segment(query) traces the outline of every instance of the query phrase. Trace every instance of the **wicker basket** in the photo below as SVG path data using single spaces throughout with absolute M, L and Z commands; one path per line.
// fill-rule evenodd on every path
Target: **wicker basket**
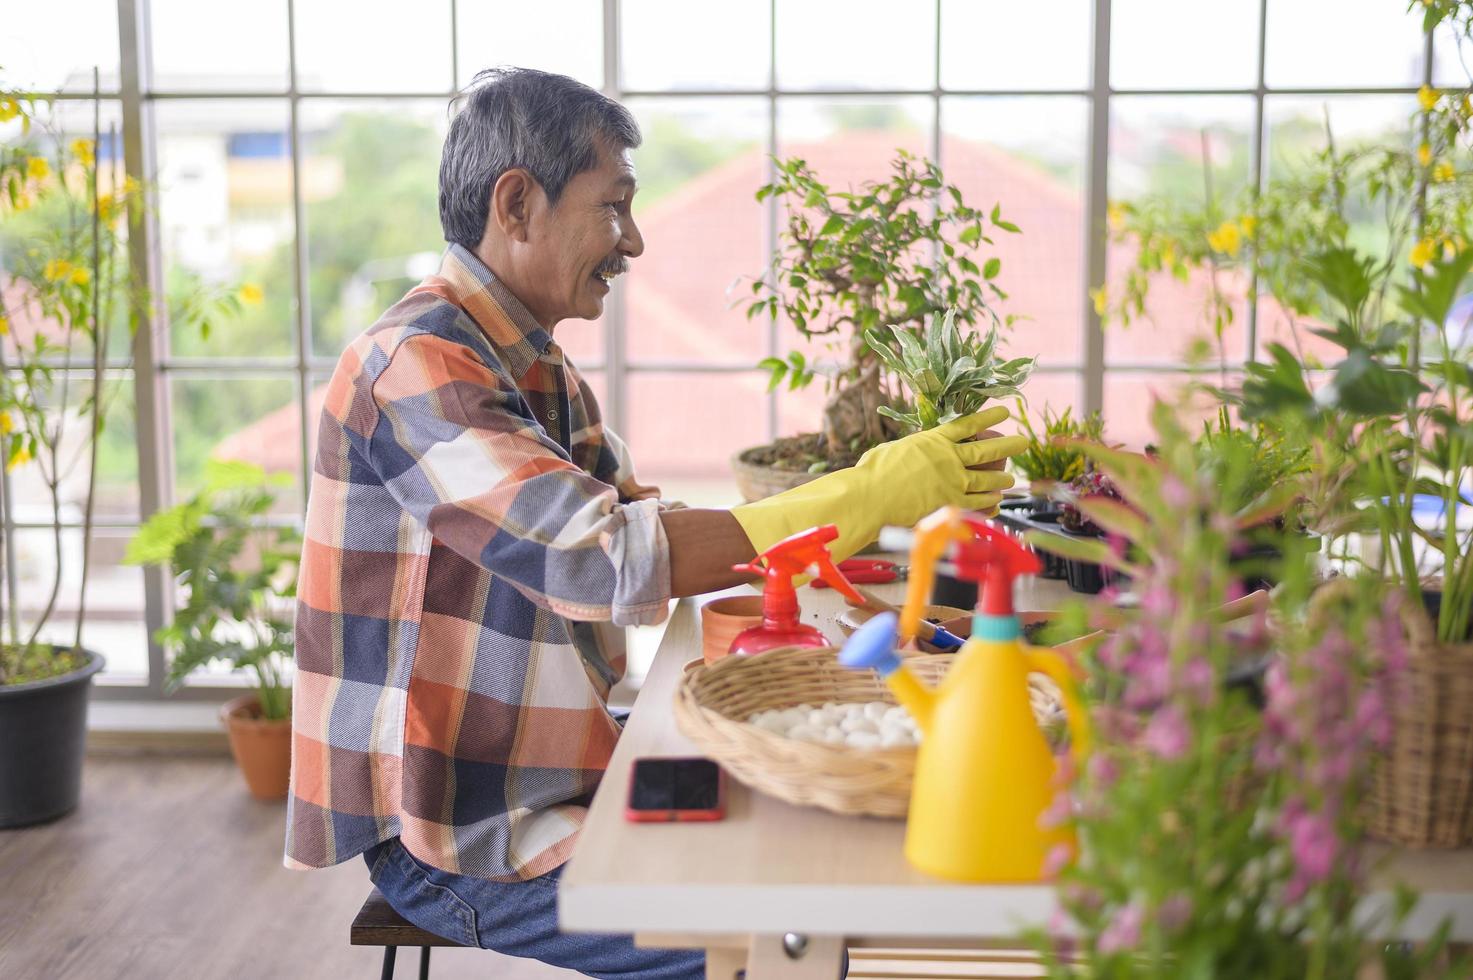
M 874 672 L 848 669 L 837 664 L 835 648 L 787 648 L 752 657 L 729 657 L 710 665 L 689 666 L 675 697 L 675 716 L 679 729 L 738 780 L 753 789 L 797 805 L 815 806 L 840 814 L 899 818 L 907 813 L 916 754 L 914 748 L 860 749 L 794 740 L 746 723 L 754 712 L 811 704 L 880 701 L 895 702 L 886 685 Z M 1063 714 L 1057 691 L 1045 677 L 1031 677 L 1034 712 L 1044 726 L 1056 729 Z M 911 656 L 906 662 L 926 683 L 939 683 L 955 657 L 948 655 Z
M 1429 618 L 1419 609 L 1407 610 L 1404 618 L 1409 640 L 1409 656 L 1401 693 L 1392 709 L 1392 738 L 1387 754 L 1380 764 L 1370 796 L 1368 817 L 1370 833 L 1378 838 L 1411 847 L 1455 848 L 1473 845 L 1473 643 L 1452 645 L 1438 642 Z
M 744 450 L 732 455 L 731 465 L 738 488 L 745 503 L 766 498 L 818 479 L 823 474 L 800 471 L 783 470 L 749 461 L 745 457 L 750 450 Z

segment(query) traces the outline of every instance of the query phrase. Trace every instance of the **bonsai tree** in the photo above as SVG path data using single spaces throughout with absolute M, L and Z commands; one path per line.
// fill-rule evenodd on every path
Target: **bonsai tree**
M 997 256 L 984 258 L 976 254 L 995 232 L 1017 233 L 1019 229 L 1002 217 L 999 205 L 989 213 L 967 206 L 958 187 L 946 183 L 938 166 L 898 150 L 889 178 L 846 191 L 829 187 L 800 157 L 777 162 L 777 179 L 757 190 L 758 201 L 778 196 L 789 206 L 779 252 L 767 274 L 753 282 L 747 317 L 782 315 L 803 340 L 820 339 L 834 358 L 813 364 L 801 352 L 762 361 L 774 387 L 786 381 L 790 389 L 805 387 L 822 374 L 828 395 L 820 432 L 779 447 L 772 464 L 786 468 L 834 468 L 852 464 L 864 450 L 899 435 L 905 424 L 898 417 L 926 412 L 897 388 L 896 359 L 887 359 L 880 351 L 925 348 L 927 319 L 949 308 L 958 324 L 974 326 L 986 316 L 996 323 L 987 300 L 1006 297 L 995 281 L 1002 265 Z M 992 362 L 966 368 L 971 385 L 1009 387 L 1010 381 L 982 376 Z M 937 378 L 950 378 L 950 365 Z M 958 359 L 968 351 L 956 348 Z
M 18 583 L 8 576 L 4 595 L 7 614 L 0 630 L 0 684 L 13 684 L 71 672 L 87 662 L 82 651 L 98 468 L 98 439 L 122 388 L 111 381 L 128 369 L 109 367 L 108 356 L 132 355 L 132 339 L 150 311 L 150 296 L 128 262 L 126 223 L 142 217 L 143 189 L 113 163 L 96 158 L 103 135 L 94 91 L 92 128 L 89 135 L 70 139 L 52 114 L 50 103 L 0 88 L 0 124 L 19 123 L 20 138 L 0 148 L 0 360 L 0 455 L 8 474 L 27 470 L 38 475 L 50 511 L 52 558 L 45 604 L 29 624 L 21 623 Z M 69 648 L 54 649 L 40 640 L 57 608 L 67 570 L 61 513 L 68 504 L 82 510 L 84 540 L 75 627 Z M 211 319 L 239 311 L 242 300 L 231 287 L 184 291 L 172 298 L 176 321 L 194 329 L 207 329 Z M 76 369 L 88 369 L 90 378 L 75 378 Z M 84 487 L 78 496 L 74 483 L 80 473 Z M 120 145 L 114 128 L 109 145 Z
M 272 721 L 289 716 L 291 699 L 284 668 L 293 651 L 292 613 L 300 539 L 295 530 L 262 524 L 276 497 L 270 488 L 283 482 L 285 477 L 268 478 L 262 469 L 249 463 L 212 461 L 207 465 L 205 485 L 189 500 L 151 516 L 130 543 L 124 562 L 170 568 L 184 598 L 170 625 L 156 632 L 156 639 L 173 654 L 167 681 L 168 689 L 176 689 L 191 672 L 219 661 L 254 675 L 261 716 Z

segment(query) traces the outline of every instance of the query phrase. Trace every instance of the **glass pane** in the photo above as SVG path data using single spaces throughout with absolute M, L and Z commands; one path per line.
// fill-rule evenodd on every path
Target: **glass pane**
M 1082 375 L 1078 372 L 1040 372 L 1035 372 L 1024 387 L 1025 404 L 1024 408 L 1035 428 L 1041 430 L 1038 424 L 1045 407 L 1056 413 L 1071 407 L 1077 414 L 1082 403 Z M 1019 428 L 1014 420 L 998 427 L 1007 433 L 1016 432 Z M 1015 402 L 1008 402 L 1007 407 L 1017 416 L 1018 408 Z
M 90 92 L 93 87 L 93 67 L 100 69 L 100 90 L 117 92 L 119 85 L 119 44 L 117 24 L 117 0 L 70 0 L 64 12 L 64 25 L 58 22 L 59 10 L 52 4 L 7 3 L 3 22 L 0 26 L 0 51 L 4 52 L 5 88 L 39 92 Z
M 1219 0 L 1114 0 L 1111 7 L 1111 82 L 1115 88 L 1251 88 L 1256 83 L 1259 4 L 1249 2 L 1223 3 Z
M 293 484 L 279 489 L 275 512 L 294 513 L 300 510 L 301 445 L 300 412 L 293 379 L 272 377 L 189 377 L 176 377 L 171 385 L 176 499 L 184 499 L 200 487 L 207 459 L 236 460 L 257 464 L 269 472 L 290 474 Z
M 382 102 L 306 100 L 301 104 L 300 121 L 304 153 L 301 168 L 306 212 L 310 278 L 310 316 L 313 351 L 335 359 L 346 343 L 371 324 L 418 281 L 438 268 L 444 245 L 437 204 L 439 159 L 447 122 L 442 100 L 399 100 Z
M 626 349 L 631 362 L 665 361 L 754 364 L 767 351 L 767 320 L 746 320 L 744 299 L 750 296 L 747 285 L 765 269 L 766 209 L 755 201 L 754 193 L 766 178 L 766 103 L 759 99 L 631 99 L 628 104 L 638 117 L 646 139 L 634 156 L 640 185 L 633 209 L 645 241 L 645 254 L 632 262 L 627 287 Z
M 942 104 L 943 157 L 945 178 L 958 187 L 969 205 L 986 210 L 999 203 L 1004 217 L 1020 227 L 1021 234 L 993 234 L 995 245 L 984 245 L 977 255 L 1001 259 L 997 283 L 1010 297 L 996 305 L 1000 313 L 1019 315 L 1004 347 L 1016 355 L 1042 355 L 1042 362 L 1056 366 L 1079 364 L 1084 288 L 1083 203 L 1088 107 L 1084 98 L 1062 97 L 946 98 Z
M 1218 385 L 1223 379 L 1215 372 L 1195 375 L 1179 372 L 1143 373 L 1106 371 L 1103 385 L 1103 416 L 1106 434 L 1112 443 L 1122 443 L 1128 449 L 1140 451 L 1156 437 L 1149 416 L 1157 398 L 1177 405 L 1184 388 L 1192 383 Z M 1215 416 L 1219 402 L 1201 393 L 1197 393 L 1189 398 L 1178 418 L 1190 425 Z M 1228 372 L 1226 379 L 1229 386 L 1238 383 L 1241 377 L 1236 373 Z
M 1410 95 L 1347 95 L 1343 96 L 1270 96 L 1265 99 L 1266 167 L 1269 175 L 1291 173 L 1314 153 L 1326 147 L 1327 125 L 1338 150 L 1371 143 L 1391 143 L 1405 145 L 1410 138 L 1412 117 L 1419 110 L 1416 98 Z
M 1467 87 L 1473 79 L 1473 41 L 1459 35 L 1447 22 L 1440 24 L 1434 36 L 1434 60 L 1433 85 L 1449 87 Z
M 411 8 L 395 0 L 296 0 L 296 32 L 297 82 L 299 91 L 409 93 L 449 92 L 452 87 L 450 0 L 424 0 Z
M 211 317 L 208 333 L 176 316 L 172 325 L 172 353 L 177 356 L 291 356 L 295 350 L 294 234 L 288 104 L 283 101 L 227 100 L 169 100 L 156 105 L 159 170 L 159 215 L 167 285 L 177 312 L 181 295 L 238 296 L 241 309 Z M 319 188 L 320 173 L 303 171 L 308 187 Z
M 643 90 L 692 89 L 766 89 L 769 79 L 770 43 L 770 0 L 729 0 L 721 5 L 722 18 L 717 23 L 709 7 L 682 0 L 626 0 L 620 5 L 621 83 L 624 89 Z
M 766 442 L 766 378 L 756 373 L 637 373 L 630 375 L 627 384 L 629 402 L 624 436 L 635 461 L 637 477 L 644 483 L 659 485 L 666 499 L 682 500 L 694 506 L 730 505 L 740 501 L 730 472 L 730 457 L 739 450 Z
M 89 463 L 86 422 L 76 413 L 81 403 L 92 395 L 92 372 L 76 370 L 67 375 L 58 371 L 48 397 L 42 399 L 52 414 L 48 431 L 53 439 L 57 430 L 57 408 L 65 402 L 67 412 L 56 454 L 41 447 L 38 460 L 15 467 L 9 474 L 15 521 L 49 524 L 52 520 L 52 498 L 42 472 L 60 471 L 59 496 L 62 522 L 84 521 Z M 138 520 L 139 510 L 137 479 L 136 420 L 132 378 L 126 372 L 110 371 L 102 399 L 104 427 L 97 445 L 97 486 L 94 496 L 94 516 L 104 520 Z M 9 459 L 9 443 L 2 454 Z
M 778 143 L 780 156 L 803 156 L 821 176 L 836 185 L 886 178 L 897 147 L 919 156 L 929 155 L 934 116 L 932 101 L 926 97 L 855 97 L 786 97 L 778 100 Z
M 458 86 L 467 85 L 479 70 L 499 65 L 514 65 L 567 75 L 596 88 L 603 87 L 603 5 L 601 0 L 544 0 L 535 4 L 461 2 L 456 6 L 459 73 Z M 396 3 L 388 5 L 403 19 L 408 8 Z M 680 43 L 672 37 L 672 47 Z
M 71 349 L 74 357 L 90 364 L 91 349 L 80 331 L 68 331 L 66 321 L 44 315 L 34 301 L 34 291 L 21 284 L 43 282 L 47 265 L 53 258 L 71 262 L 95 280 L 101 276 L 93 264 L 90 225 L 74 220 L 72 212 L 88 209 L 84 173 L 72 144 L 77 139 L 95 140 L 100 195 L 117 194 L 123 182 L 121 110 L 116 100 L 64 100 L 37 106 L 35 121 L 27 134 L 18 119 L 0 125 L 0 150 L 20 150 L 47 161 L 47 175 L 28 181 L 19 209 L 6 206 L 0 221 L 0 276 L 9 281 L 4 292 L 12 329 L 1 338 L 9 364 L 16 365 L 16 344 L 33 348 L 40 335 L 51 348 Z M 104 319 L 110 326 L 109 353 L 116 361 L 128 356 L 127 306 L 124 294 L 126 235 L 126 217 L 118 210 L 114 219 L 117 248 L 113 265 L 117 275 L 110 297 L 103 291 Z M 69 193 L 63 194 L 59 175 L 64 169 Z
M 1423 43 L 1421 8 L 1409 13 L 1405 3 L 1376 0 L 1269 0 L 1266 45 L 1266 83 L 1271 87 L 1327 87 L 1419 84 L 1423 76 Z M 1195 44 L 1189 48 L 1194 54 L 1201 52 Z
M 1064 0 L 1048 5 L 979 3 L 974 0 L 942 0 L 941 27 L 941 83 L 945 89 L 1075 89 L 1088 87 L 1090 80 L 1092 0 Z
M 1210 164 L 1213 194 L 1224 200 L 1247 186 L 1250 178 L 1254 104 L 1251 97 L 1225 96 L 1186 97 L 1170 96 L 1117 97 L 1111 100 L 1109 193 L 1112 200 L 1148 195 L 1170 195 L 1201 202 L 1206 191 L 1204 164 Z
M 909 4 L 901 11 L 891 0 L 807 0 L 801 3 L 784 3 L 777 5 L 776 46 L 778 87 L 785 90 L 857 88 L 930 90 L 935 84 L 936 25 L 934 4 Z
M 119 564 L 135 528 L 94 528 L 82 646 L 102 654 L 108 660 L 102 677 L 123 682 L 139 682 L 147 677 L 147 629 L 144 619 L 143 570 Z M 57 578 L 58 552 L 51 529 L 26 529 L 15 532 L 14 545 L 22 627 L 33 625 L 46 606 Z M 68 646 L 75 640 L 78 600 L 81 590 L 84 535 L 81 527 L 68 527 L 62 531 L 60 551 L 60 585 L 56 606 L 39 638 Z
M 202 43 L 202 39 L 216 37 L 220 20 L 220 8 L 197 0 L 149 0 L 148 36 L 152 51 L 152 88 L 164 91 L 228 90 L 241 91 L 284 91 L 288 84 L 288 13 L 286 0 L 260 0 L 252 4 L 249 15 L 231 18 L 229 43 Z

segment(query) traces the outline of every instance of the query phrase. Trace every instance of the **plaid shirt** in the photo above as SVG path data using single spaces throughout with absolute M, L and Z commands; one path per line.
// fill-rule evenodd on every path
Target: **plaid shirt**
M 670 595 L 668 546 L 658 514 L 662 505 L 635 482 L 626 449 L 601 421 L 593 395 L 549 335 L 469 251 L 451 245 L 439 270 L 404 297 L 346 349 L 329 384 L 320 426 L 299 580 L 293 713 L 293 762 L 285 847 L 288 867 L 326 867 L 397 835 L 415 857 L 447 871 L 506 881 L 543 875 L 568 859 L 590 795 L 605 770 L 619 731 L 604 701 L 623 670 L 623 657 L 602 651 L 594 623 L 643 624 L 663 619 Z

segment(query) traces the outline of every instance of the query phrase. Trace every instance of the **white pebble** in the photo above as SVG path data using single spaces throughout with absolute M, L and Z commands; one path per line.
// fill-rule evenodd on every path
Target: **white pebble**
M 845 740 L 845 732 L 837 726 L 830 726 L 823 734 L 823 741 L 828 744 L 842 744 Z
M 880 734 L 880 748 L 893 748 L 914 745 L 914 741 L 909 733 L 896 728 L 887 728 Z
M 789 729 L 786 734 L 788 738 L 796 740 L 815 742 L 822 741 L 823 731 L 805 724 L 795 726 Z
M 863 712 L 866 718 L 874 722 L 879 722 L 888 714 L 889 706 L 883 702 L 871 702 L 863 706 Z
M 839 726 L 846 732 L 866 732 L 879 734 L 879 726 L 873 721 L 861 715 L 846 717 Z
M 822 709 L 814 709 L 808 712 L 807 723 L 815 727 L 822 728 L 827 728 L 830 721 L 830 713 Z
M 845 739 L 847 745 L 852 748 L 863 749 L 878 748 L 881 744 L 881 738 L 878 733 L 861 731 L 851 731 Z

